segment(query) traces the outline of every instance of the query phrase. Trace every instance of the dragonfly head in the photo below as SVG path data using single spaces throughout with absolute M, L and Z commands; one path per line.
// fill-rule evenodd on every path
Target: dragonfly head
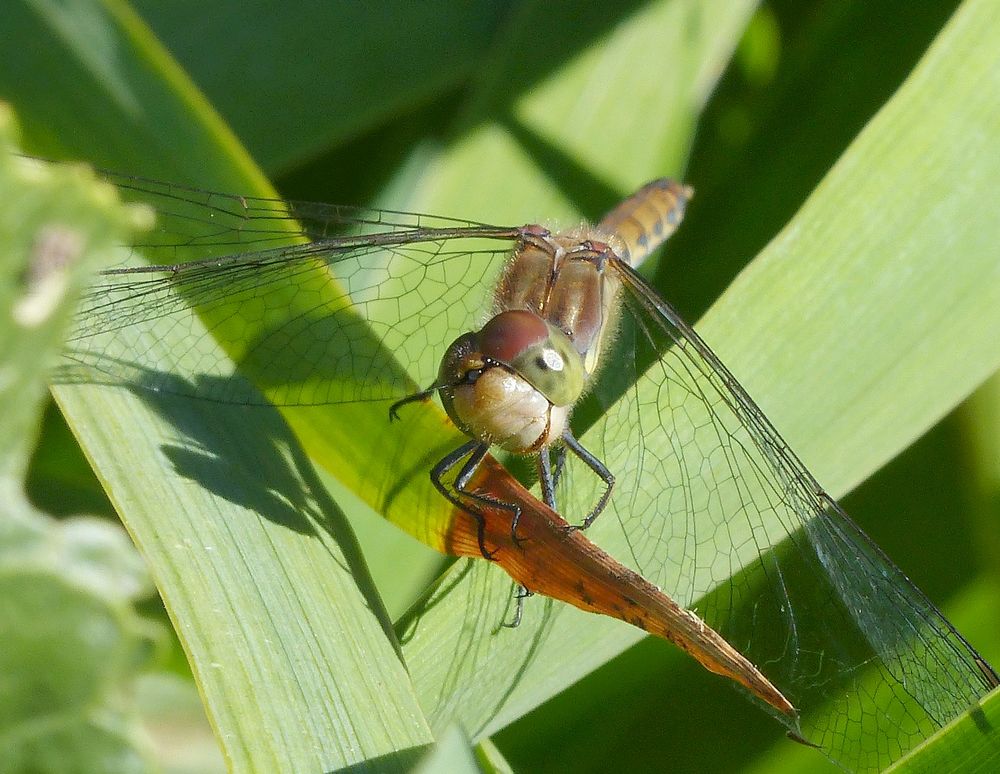
M 572 406 L 583 392 L 585 377 L 583 362 L 567 335 L 532 312 L 515 309 L 496 315 L 478 332 L 465 334 L 452 343 L 442 360 L 437 383 L 445 410 L 460 429 L 470 435 L 515 451 L 528 452 L 546 446 L 560 436 Z

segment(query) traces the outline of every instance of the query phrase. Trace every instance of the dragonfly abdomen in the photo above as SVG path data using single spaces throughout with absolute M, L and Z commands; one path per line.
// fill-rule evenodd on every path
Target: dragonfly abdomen
M 667 178 L 661 178 L 648 183 L 622 202 L 604 217 L 597 227 L 604 235 L 620 258 L 636 268 L 674 232 L 682 220 L 687 203 L 693 195 L 693 188 Z

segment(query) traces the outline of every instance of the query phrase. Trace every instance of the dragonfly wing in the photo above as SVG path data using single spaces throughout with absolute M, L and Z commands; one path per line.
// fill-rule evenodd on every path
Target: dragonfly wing
M 697 613 L 751 661 L 802 713 L 802 735 L 851 768 L 883 767 L 944 723 L 966 710 L 995 683 L 996 676 L 951 625 L 823 491 L 727 369 L 700 338 L 630 267 L 619 266 L 626 308 L 616 354 L 628 353 L 637 378 L 613 397 L 602 396 L 609 410 L 581 439 L 612 468 L 617 484 L 606 521 L 594 538 L 600 545 Z M 573 482 L 580 485 L 569 508 L 580 511 L 599 494 L 599 484 L 577 474 Z M 862 749 L 864 740 L 878 739 L 877 749 Z
M 119 269 L 103 275 L 84 298 L 67 352 L 71 363 L 56 379 L 91 379 L 94 372 L 109 380 L 235 404 L 262 403 L 261 391 L 276 405 L 310 405 L 396 399 L 432 382 L 442 353 L 453 335 L 481 324 L 490 289 L 516 231 L 404 213 L 239 197 L 126 178 L 116 179 L 130 197 L 149 203 L 157 213 L 157 227 L 134 248 L 148 258 L 163 264 L 158 268 Z M 170 347 L 159 342 L 168 328 L 172 335 Z

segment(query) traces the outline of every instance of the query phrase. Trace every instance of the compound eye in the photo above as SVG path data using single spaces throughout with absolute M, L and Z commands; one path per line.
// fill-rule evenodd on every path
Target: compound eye
M 549 336 L 549 329 L 546 323 L 537 315 L 531 312 L 522 310 L 515 310 L 501 313 L 492 318 L 479 333 L 479 342 L 483 355 L 498 362 L 510 365 L 527 351 L 545 343 Z
M 583 391 L 585 375 L 582 359 L 567 335 L 531 311 L 514 310 L 498 314 L 484 326 L 478 335 L 479 350 L 484 358 L 507 366 L 545 396 L 555 406 L 568 406 L 573 404 Z

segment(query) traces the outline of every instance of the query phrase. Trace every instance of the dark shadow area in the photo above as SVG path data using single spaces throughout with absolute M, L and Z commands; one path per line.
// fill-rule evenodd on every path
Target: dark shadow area
M 434 749 L 432 744 L 409 748 L 385 755 L 370 757 L 356 764 L 346 766 L 339 768 L 325 770 L 324 774 L 369 774 L 373 772 L 392 772 L 413 771 L 424 757 Z
M 956 594 L 982 572 L 984 556 L 973 542 L 973 525 L 962 520 L 972 518 L 971 471 L 965 460 L 967 449 L 959 416 L 954 411 L 842 500 L 846 510 L 855 515 L 865 532 L 890 556 L 905 560 L 901 569 L 932 599 L 943 602 Z
M 697 190 L 683 226 L 667 246 L 669 259 L 659 262 L 654 284 L 687 320 L 696 321 L 746 264 L 782 229 L 863 127 L 900 86 L 955 9 L 958 2 L 914 2 L 903 0 L 864 2 L 779 0 L 768 3 L 780 27 L 780 61 L 773 80 L 755 84 L 736 62 L 729 67 L 701 119 L 685 180 Z
M 621 200 L 621 192 L 606 181 L 602 180 L 583 164 L 571 156 L 563 149 L 544 138 L 519 121 L 513 114 L 508 113 L 499 120 L 501 124 L 522 147 L 540 169 L 544 170 L 577 211 L 581 212 L 587 221 L 597 223 L 604 214 L 615 206 Z
M 459 586 L 473 569 L 472 560 L 466 559 L 456 559 L 451 563 L 461 565 L 457 571 L 452 572 L 450 566 L 439 576 L 395 623 L 394 627 L 400 642 L 404 644 L 412 640 L 420 623 L 420 618 L 447 597 L 451 590 Z
M 476 0 L 464 3 L 414 3 L 396 0 L 375 5 L 305 0 L 292 4 L 257 3 L 250 7 L 238 0 L 218 0 L 210 5 L 189 0 L 166 4 L 142 0 L 136 6 L 166 46 L 195 81 L 257 159 L 272 172 L 286 168 L 325 146 L 337 145 L 440 95 L 472 80 L 517 3 L 506 0 Z M 271 114 L 265 122 L 256 119 L 265 111 Z
M 49 398 L 44 411 L 39 441 L 32 453 L 25 481 L 26 493 L 36 507 L 56 517 L 65 517 L 80 514 L 98 515 L 117 522 L 117 516 L 100 483 L 54 402 Z
M 331 514 L 337 510 L 331 500 L 323 504 L 317 496 L 317 483 L 306 460 L 293 456 L 294 465 L 289 465 L 282 452 L 295 451 L 297 443 L 278 410 L 262 405 L 247 407 L 193 400 L 183 397 L 188 389 L 195 395 L 209 381 L 224 381 L 204 378 L 201 385 L 191 385 L 168 375 L 157 374 L 156 385 L 162 385 L 168 379 L 168 389 L 162 393 L 138 387 L 131 391 L 181 435 L 179 444 L 161 447 L 162 453 L 173 463 L 175 472 L 232 503 L 259 513 L 275 523 L 303 534 L 315 534 L 318 528 L 327 529 L 339 542 L 345 537 Z M 231 451 L 238 443 L 241 455 L 262 462 L 251 469 L 231 461 Z M 317 499 L 320 509 L 310 504 L 310 499 Z
M 992 733 L 994 729 L 992 724 L 981 707 L 977 705 L 971 709 L 969 714 L 973 722 L 976 726 L 978 730 L 985 734 Z
M 449 445 L 443 448 L 439 446 L 428 448 L 422 456 L 407 467 L 395 469 L 396 475 L 385 494 L 383 500 L 384 508 L 387 513 L 392 511 L 398 500 L 409 487 L 422 480 L 429 480 L 431 470 L 448 454 L 456 448 Z
M 335 147 L 293 169 L 282 173 L 274 182 L 281 195 L 289 199 L 354 203 L 373 202 L 397 174 L 419 143 L 434 145 L 445 142 L 445 133 L 441 128 L 441 116 L 458 113 L 467 96 L 465 90 L 459 89 L 444 94 L 428 104 L 417 107 L 404 115 Z
M 725 679 L 706 674 L 699 665 L 668 644 L 650 636 L 493 737 L 515 770 L 601 772 L 613 770 L 617 750 L 629 750 L 629 770 L 647 772 L 673 771 L 686 772 L 736 771 L 784 736 L 784 728 L 747 701 L 740 700 Z M 703 738 L 706 723 L 714 729 L 713 738 L 727 741 L 706 747 L 688 745 L 683 740 Z

